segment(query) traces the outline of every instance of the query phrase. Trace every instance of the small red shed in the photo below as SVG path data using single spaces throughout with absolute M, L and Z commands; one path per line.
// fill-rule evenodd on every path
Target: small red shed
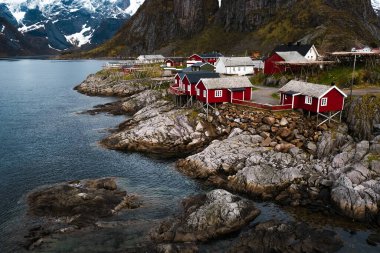
M 184 58 L 178 57 L 176 58 L 172 58 L 166 59 L 165 64 L 168 67 L 180 67 L 184 66 Z
M 337 87 L 311 83 L 300 81 L 292 80 L 282 87 L 279 91 L 281 94 L 281 105 L 290 105 L 291 103 L 293 109 L 302 109 L 307 111 L 316 113 L 330 120 L 344 109 L 344 105 L 345 99 L 347 95 Z M 331 116 L 331 112 L 336 112 L 335 114 Z M 329 113 L 329 116 L 324 115 L 324 113 Z
M 251 100 L 252 92 L 252 85 L 247 77 L 229 77 L 225 78 L 201 79 L 196 86 L 196 98 L 200 101 L 209 104 L 215 103 L 219 103 L 232 102 L 232 99 L 238 100 L 247 101 Z

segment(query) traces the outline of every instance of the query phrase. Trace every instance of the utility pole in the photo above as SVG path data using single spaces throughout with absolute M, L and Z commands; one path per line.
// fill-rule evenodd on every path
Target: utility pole
M 352 78 L 350 92 L 350 101 L 352 101 L 353 83 L 354 84 L 355 73 L 356 65 L 357 55 L 355 52 L 354 57 L 353 70 L 352 74 Z

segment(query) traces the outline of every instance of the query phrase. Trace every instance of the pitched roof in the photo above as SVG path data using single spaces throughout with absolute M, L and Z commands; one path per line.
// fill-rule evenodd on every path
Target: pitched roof
M 207 53 L 199 54 L 200 57 L 205 58 L 216 58 L 223 57 L 223 54 L 216 52 L 210 52 L 212 53 Z
M 314 45 L 307 45 L 309 44 L 304 45 L 300 44 L 282 44 L 284 45 L 279 45 L 275 47 L 274 51 L 277 52 L 286 52 L 295 51 L 299 53 L 303 56 L 307 56 L 306 55 L 312 47 Z
M 331 90 L 335 88 L 336 89 L 344 96 L 346 97 L 346 94 L 341 91 L 340 89 L 335 86 L 330 86 L 319 84 L 310 83 L 301 81 L 292 80 L 289 82 L 281 88 L 279 90 L 280 92 L 284 92 L 301 93 L 301 94 L 313 97 L 318 98 L 322 97 Z
M 226 77 L 224 78 L 215 78 L 211 79 L 207 78 L 202 78 L 201 80 L 204 85 L 207 89 L 227 89 L 246 88 L 253 87 L 251 83 L 247 77 Z
M 254 66 L 254 63 L 250 57 L 221 57 L 220 56 L 219 61 L 223 62 L 223 63 L 226 67 L 243 66 Z
M 141 55 L 137 58 L 152 59 L 165 59 L 165 57 L 161 55 Z
M 199 80 L 205 78 L 218 78 L 221 76 L 218 73 L 202 71 L 195 71 L 197 72 L 193 72 L 185 73 L 191 84 L 192 83 L 198 83 Z
M 301 54 L 296 51 L 291 51 L 287 52 L 276 52 L 280 57 L 284 59 L 285 62 L 307 62 L 308 60 L 301 55 Z
M 203 67 L 205 65 L 209 65 L 213 67 L 215 67 L 213 65 L 207 62 L 203 63 L 205 62 L 198 62 L 190 66 L 193 67 Z

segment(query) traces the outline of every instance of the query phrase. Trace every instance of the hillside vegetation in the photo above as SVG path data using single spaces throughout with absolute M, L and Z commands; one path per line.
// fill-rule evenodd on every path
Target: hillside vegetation
M 278 0 L 274 1 L 254 0 L 223 0 L 222 7 L 218 8 L 217 0 L 172 0 L 168 1 L 158 0 L 147 0 L 129 22 L 118 32 L 114 38 L 93 50 L 76 54 L 81 57 L 118 56 L 131 56 L 143 53 L 162 53 L 168 55 L 188 55 L 195 52 L 213 51 L 217 50 L 227 54 L 241 55 L 258 50 L 265 54 L 271 51 L 275 45 L 295 41 L 301 41 L 305 43 L 315 43 L 321 52 L 336 50 L 347 50 L 356 45 L 369 44 L 379 44 L 380 36 L 380 22 L 371 6 L 370 0 Z

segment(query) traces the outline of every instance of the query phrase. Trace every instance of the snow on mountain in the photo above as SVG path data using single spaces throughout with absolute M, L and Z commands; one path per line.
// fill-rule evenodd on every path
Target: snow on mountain
M 372 5 L 374 9 L 376 12 L 380 12 L 380 0 L 371 0 Z
M 46 38 L 48 39 L 50 47 L 59 50 L 64 50 L 73 46 L 78 47 L 91 44 L 99 44 L 110 38 L 121 26 L 126 20 L 136 12 L 144 0 L 0 0 L 1 4 L 5 5 L 13 17 L 14 23 L 18 23 L 18 29 L 21 33 Z M 93 39 L 93 35 L 96 34 L 96 39 Z

